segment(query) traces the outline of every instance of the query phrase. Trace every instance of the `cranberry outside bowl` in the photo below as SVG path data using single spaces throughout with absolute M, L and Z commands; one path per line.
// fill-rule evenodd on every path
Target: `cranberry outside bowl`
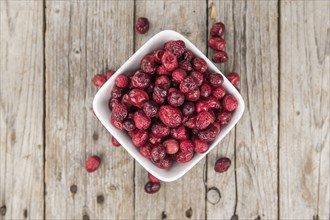
M 217 68 L 201 51 L 182 35 L 172 30 L 165 30 L 158 33 L 151 38 L 124 63 L 116 72 L 100 89 L 95 96 L 93 102 L 93 109 L 97 117 L 104 126 L 119 142 L 129 153 L 136 160 L 149 172 L 160 180 L 167 182 L 175 181 L 184 175 L 213 149 L 217 146 L 222 139 L 228 134 L 230 130 L 234 127 L 241 117 L 244 111 L 244 102 L 240 94 L 236 89 Z M 233 95 L 238 100 L 238 108 L 234 111 L 231 121 L 221 131 L 215 140 L 210 145 L 208 151 L 202 154 L 196 153 L 193 158 L 189 162 L 182 164 L 174 163 L 168 170 L 164 170 L 157 167 L 148 159 L 143 157 L 140 153 L 138 148 L 133 144 L 130 136 L 124 131 L 119 130 L 114 127 L 110 121 L 111 116 L 111 112 L 108 106 L 108 102 L 110 98 L 110 93 L 115 83 L 115 79 L 118 75 L 133 72 L 138 69 L 141 59 L 146 55 L 157 49 L 163 48 L 164 43 L 170 40 L 181 40 L 185 42 L 187 48 L 191 50 L 196 56 L 204 59 L 207 63 L 208 69 L 222 75 L 224 79 L 223 86 L 229 94 Z

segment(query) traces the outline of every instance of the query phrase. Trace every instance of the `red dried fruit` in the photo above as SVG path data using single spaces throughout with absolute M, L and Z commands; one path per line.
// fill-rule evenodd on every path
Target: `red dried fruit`
M 140 147 L 142 146 L 147 142 L 148 138 L 148 132 L 144 130 L 135 129 L 131 134 L 132 134 L 131 139 L 132 137 L 132 141 L 135 146 Z
M 145 34 L 149 29 L 149 22 L 147 18 L 143 17 L 139 17 L 136 21 L 135 24 L 135 28 L 137 32 L 141 34 Z
M 225 31 L 225 25 L 221 22 L 217 22 L 219 23 L 216 23 L 211 27 L 210 32 L 211 36 L 214 37 L 220 37 Z
M 196 116 L 192 116 L 192 117 L 188 119 L 185 123 L 185 126 L 191 129 L 195 128 L 195 124 Z
M 144 188 L 146 193 L 152 194 L 157 192 L 157 190 L 158 192 L 161 186 L 160 183 L 154 183 L 150 181 L 147 183 L 146 184 Z
M 203 74 L 197 71 L 192 71 L 194 72 L 191 72 L 190 76 L 194 77 L 197 83 L 197 86 L 201 86 L 204 80 L 203 75 Z
M 119 147 L 121 145 L 113 136 L 111 140 L 113 145 L 117 147 Z
M 156 85 L 154 88 L 154 94 L 159 97 L 162 98 L 166 98 L 166 97 L 168 93 L 168 89 L 167 87 L 166 89 L 164 85 Z
M 194 103 L 190 102 L 187 102 L 183 104 L 182 107 L 182 112 L 184 116 L 192 116 L 195 112 L 195 107 Z
M 186 100 L 191 101 L 195 101 L 199 100 L 200 96 L 200 90 L 198 87 L 188 93 L 185 94 L 185 96 Z
M 148 171 L 148 180 L 149 178 L 150 182 L 154 183 L 158 183 L 161 181 L 159 179 L 154 176 L 150 173 Z
M 183 56 L 183 60 L 187 61 L 191 61 L 194 57 L 194 55 L 192 51 L 188 49 L 184 52 Z
M 161 57 L 163 56 L 164 52 L 164 50 L 157 50 L 153 52 L 154 60 L 155 62 L 160 63 L 161 63 Z
M 230 112 L 235 110 L 236 109 L 238 105 L 238 101 L 237 100 L 234 96 L 230 95 L 226 95 L 223 99 L 222 102 L 223 108 L 228 111 Z
M 171 156 L 167 155 L 166 155 L 164 159 L 158 163 L 156 164 L 159 168 L 164 169 L 169 169 L 172 165 L 173 164 L 173 160 Z
M 217 119 L 220 123 L 220 125 L 224 125 L 228 124 L 232 117 L 232 114 L 229 112 L 224 110 L 220 110 L 216 115 L 217 115 Z
M 128 112 L 126 106 L 122 104 L 116 104 L 113 108 L 111 118 L 114 120 L 121 122 L 127 117 Z
M 116 77 L 115 81 L 115 85 L 120 88 L 128 88 L 129 86 L 130 81 L 129 77 L 128 77 L 125 75 L 120 75 Z
M 220 131 L 218 128 L 211 124 L 211 125 L 204 130 L 201 131 L 197 134 L 199 139 L 201 139 L 201 140 L 206 142 L 210 142 L 216 139 L 216 138 Z
M 207 70 L 208 69 L 206 61 L 204 59 L 197 57 L 198 58 L 194 58 L 192 63 L 193 67 L 196 71 L 198 71 L 202 73 L 205 73 Z
M 184 140 L 188 138 L 188 134 L 186 129 L 185 126 L 181 126 L 177 128 L 172 128 L 171 131 L 171 136 L 174 138 L 178 140 Z
M 177 82 L 180 83 L 187 75 L 186 71 L 180 68 L 177 69 L 172 72 L 172 79 Z
M 207 143 L 203 141 L 198 138 L 195 138 L 193 141 L 195 148 L 194 147 L 195 152 L 200 153 L 205 153 L 209 148 Z
M 111 122 L 114 126 L 115 127 L 120 130 L 124 129 L 123 128 L 123 126 L 122 122 L 118 121 L 114 119 L 111 119 Z
M 212 57 L 213 62 L 218 63 L 222 63 L 227 61 L 228 59 L 228 54 L 224 51 L 219 51 L 215 53 Z
M 163 75 L 159 77 L 158 76 L 155 82 L 155 86 L 159 86 L 166 89 L 167 90 L 169 89 L 171 85 L 171 83 L 170 79 L 166 76 Z
M 110 98 L 109 103 L 109 107 L 111 111 L 116 104 L 120 103 L 120 102 L 118 98 Z
M 185 77 L 181 82 L 180 85 L 180 89 L 183 93 L 187 93 L 192 91 L 197 88 L 197 83 L 194 77 L 190 76 Z
M 219 122 L 214 122 L 213 124 L 218 130 L 219 132 L 221 128 L 221 126 Z
M 225 96 L 226 92 L 226 90 L 221 86 L 217 87 L 215 87 L 212 92 L 213 97 L 215 97 L 217 99 L 221 99 Z
M 188 152 L 193 152 L 194 150 L 194 145 L 192 141 L 190 140 L 184 140 L 180 142 L 180 148 L 181 152 L 185 153 Z
M 132 105 L 131 106 L 130 99 L 128 93 L 127 93 L 123 95 L 122 98 L 121 103 L 127 107 L 129 109 Z
M 107 79 L 111 78 L 111 76 L 116 72 L 112 70 L 109 70 L 105 75 L 106 79 L 109 80 Z
M 171 128 L 177 127 L 177 126 L 181 125 L 182 121 L 182 113 L 179 108 L 175 108 L 169 105 L 164 105 L 160 107 L 159 112 L 159 116 L 161 121 L 166 125 Z
M 97 74 L 92 78 L 92 82 L 95 86 L 99 87 L 103 86 L 103 85 L 107 80 L 108 79 L 104 76 L 106 75 L 101 74 Z
M 203 111 L 208 111 L 209 107 L 208 103 L 205 102 L 207 101 L 202 100 L 198 100 L 195 105 L 196 112 L 199 113 Z
M 215 98 L 213 97 L 209 97 L 205 99 L 205 102 L 208 107 L 208 108 L 219 109 L 221 106 L 220 102 Z
M 120 88 L 116 86 L 114 86 L 111 92 L 111 97 L 114 98 L 120 98 L 123 94 L 123 89 Z
M 194 154 L 193 152 L 189 152 L 189 151 L 185 153 L 184 152 L 180 152 L 176 154 L 176 159 L 177 163 L 182 163 L 180 164 L 188 162 L 193 158 Z
M 169 93 L 167 97 L 167 100 L 170 105 L 176 107 L 180 106 L 184 103 L 185 97 L 185 95 L 180 91 L 173 91 Z
M 157 122 L 152 125 L 151 130 L 152 134 L 153 134 L 157 137 L 165 137 L 170 134 L 170 128 L 165 125 L 164 124 L 160 122 Z
M 211 72 L 208 77 L 208 81 L 211 86 L 215 87 L 219 87 L 221 86 L 223 82 L 223 78 L 222 75 L 219 74 L 215 72 Z
M 192 66 L 190 62 L 190 61 L 183 60 L 179 62 L 179 68 L 180 68 L 186 71 L 187 72 L 193 71 L 192 70 Z
M 236 88 L 240 80 L 240 76 L 235 72 L 231 72 L 227 74 L 226 77 Z
M 170 72 L 166 70 L 164 66 L 162 65 L 158 67 L 156 71 L 158 75 L 170 75 Z
M 214 38 L 210 38 L 208 42 L 208 45 L 211 49 L 219 51 L 223 51 L 225 49 L 226 45 L 226 41 L 223 39 L 219 37 L 212 37 Z
M 157 68 L 157 66 L 155 62 L 155 59 L 153 55 L 148 55 L 146 56 L 141 60 L 140 67 L 142 71 L 151 75 L 155 73 Z
M 162 59 L 162 63 L 166 70 L 171 72 L 171 71 L 175 70 L 178 66 L 178 64 L 177 57 L 171 53 L 167 51 L 165 51 L 164 56 L 163 54 L 161 61 Z
M 161 138 L 163 137 L 158 137 L 152 133 L 150 133 L 149 136 L 149 142 L 154 145 L 157 144 L 161 143 L 163 139 Z
M 101 161 L 100 157 L 99 157 L 95 155 L 91 156 L 87 159 L 87 160 L 85 164 L 86 171 L 90 173 L 95 171 L 99 168 Z
M 165 158 L 166 154 L 166 150 L 165 149 L 162 145 L 159 144 L 155 146 L 151 149 L 151 160 L 156 163 L 158 163 Z
M 134 121 L 132 119 L 128 119 L 124 121 L 123 124 L 123 128 L 127 131 L 133 131 L 136 127 Z
M 214 169 L 216 172 L 221 173 L 222 173 L 228 170 L 231 165 L 231 160 L 229 158 L 225 157 L 218 159 L 215 164 Z
M 150 99 L 149 98 L 148 94 L 144 91 L 140 89 L 133 89 L 129 92 L 129 96 L 131 104 L 139 108 L 141 108 L 144 104 L 146 102 Z
M 153 100 L 158 104 L 160 104 L 164 103 L 165 100 L 166 99 L 158 96 L 154 93 L 152 95 Z
M 144 157 L 149 159 L 151 156 L 151 147 L 152 145 L 148 142 L 143 146 L 142 146 L 139 148 L 140 154 Z
M 167 155 L 168 154 L 173 154 L 177 153 L 179 149 L 179 145 L 177 141 L 174 139 L 169 139 L 163 142 L 163 146 L 165 147 Z
M 141 110 L 136 112 L 135 112 L 133 116 L 133 119 L 136 127 L 139 129 L 145 130 L 148 129 L 151 123 L 151 119 Z
M 149 102 L 144 103 L 143 108 L 144 113 L 149 117 L 158 117 L 158 106 L 156 102 L 152 101 L 147 101 Z
M 132 78 L 132 82 L 131 82 L 133 87 L 143 89 L 148 88 L 150 84 L 150 75 L 149 75 L 146 73 L 139 70 L 137 71 L 136 71 Z
M 200 95 L 205 98 L 210 96 L 212 92 L 212 89 L 210 85 L 206 83 L 203 83 L 200 88 Z
M 182 56 L 184 54 L 185 50 L 185 44 L 182 40 L 178 40 L 176 41 L 168 41 L 165 45 L 164 49 L 167 51 L 171 52 L 173 54 L 178 58 Z
M 196 118 L 195 122 L 196 126 L 195 126 L 197 129 L 202 130 L 206 128 L 215 121 L 215 117 L 209 112 L 205 111 L 203 111 L 199 113 Z
M 154 84 L 152 83 L 151 82 L 146 90 L 147 94 L 148 92 L 148 95 L 152 95 L 152 94 L 154 90 Z

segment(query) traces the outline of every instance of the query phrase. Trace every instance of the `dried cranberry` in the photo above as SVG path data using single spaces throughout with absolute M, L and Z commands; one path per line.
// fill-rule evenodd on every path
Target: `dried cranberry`
M 217 99 L 221 99 L 225 96 L 226 92 L 226 90 L 221 86 L 217 87 L 215 87 L 212 92 L 213 97 L 215 97 Z
M 161 181 L 159 179 L 154 176 L 150 173 L 148 173 L 148 180 L 149 178 L 150 182 L 154 183 L 158 183 Z
M 188 152 L 193 152 L 194 150 L 194 145 L 192 141 L 190 140 L 184 140 L 180 142 L 180 148 L 181 152 L 185 153 Z
M 200 131 L 198 134 L 198 138 L 202 140 L 202 141 L 209 142 L 210 142 L 216 139 L 217 136 L 220 131 L 218 128 L 211 124 L 209 127 L 204 130 Z
M 199 58 L 194 58 L 192 63 L 193 67 L 196 71 L 198 71 L 202 73 L 205 73 L 207 70 L 208 69 L 206 61 L 204 59 L 197 57 Z
M 170 52 L 176 56 L 178 58 L 182 56 L 184 54 L 185 50 L 185 43 L 183 41 L 179 40 L 175 41 L 169 41 L 165 44 L 165 48 L 164 49 Z
M 115 85 L 120 88 L 128 88 L 130 81 L 129 77 L 128 77 L 125 75 L 120 75 L 116 77 L 115 81 Z
M 201 86 L 204 80 L 203 75 L 203 74 L 197 71 L 192 71 L 194 72 L 191 72 L 190 76 L 194 77 L 197 83 L 197 86 Z
M 144 188 L 146 193 L 152 194 L 157 192 L 158 191 L 159 191 L 161 185 L 159 184 L 161 183 L 154 183 L 150 181 L 151 182 L 146 183 L 145 188 Z
M 117 147 L 121 145 L 113 136 L 111 140 L 113 145 Z
M 163 142 L 163 146 L 165 147 L 167 155 L 168 154 L 173 154 L 177 153 L 178 149 L 179 151 L 179 146 L 178 142 L 174 139 L 169 139 Z
M 150 75 L 149 75 L 146 73 L 139 70 L 133 75 L 132 79 L 132 83 L 133 87 L 143 89 L 148 88 L 148 87 L 150 83 Z
M 151 158 L 153 162 L 157 163 L 164 159 L 166 155 L 166 151 L 164 147 L 161 145 L 159 144 L 155 146 L 151 149 Z
M 208 42 L 208 45 L 211 49 L 219 51 L 223 51 L 225 49 L 226 45 L 226 41 L 223 39 L 219 37 L 212 37 L 214 38 L 210 38 Z
M 167 71 L 171 71 L 175 70 L 178 66 L 178 62 L 176 56 L 171 53 L 167 51 L 165 51 L 165 52 L 161 59 L 162 61 L 163 66 L 164 66 Z
M 194 147 L 195 152 L 200 153 L 205 153 L 209 148 L 207 143 L 203 141 L 198 138 L 195 138 L 193 141 L 195 148 Z
M 153 124 L 151 128 L 151 132 L 157 137 L 164 137 L 170 134 L 170 128 L 165 125 L 164 124 L 160 122 L 157 122 Z
M 118 98 L 110 98 L 109 103 L 109 107 L 111 111 L 116 104 L 120 103 L 120 102 Z
M 187 49 L 184 53 L 183 56 L 183 60 L 187 61 L 191 61 L 194 57 L 194 55 L 192 51 Z
M 180 85 L 180 89 L 183 93 L 187 93 L 192 91 L 197 88 L 197 83 L 195 78 L 191 76 L 189 76 L 185 77 L 181 82 Z
M 188 93 L 185 94 L 185 98 L 189 101 L 195 101 L 199 100 L 200 96 L 200 90 L 198 87 Z
M 154 90 L 154 84 L 152 83 L 151 82 L 146 90 L 146 91 L 149 95 L 153 95 L 152 94 Z
M 114 106 L 112 112 L 111 118 L 114 120 L 121 122 L 127 117 L 128 112 L 126 106 L 122 104 L 118 104 Z
M 163 56 L 164 52 L 164 50 L 157 50 L 153 52 L 154 60 L 155 62 L 160 63 L 161 63 L 161 57 Z
M 212 37 L 220 37 L 225 31 L 225 25 L 221 22 L 217 22 L 219 23 L 215 23 L 211 28 L 210 33 Z
M 154 92 L 152 95 L 153 100 L 158 104 L 160 104 L 164 103 L 165 99 L 165 98 L 157 96 Z
M 172 76 L 173 80 L 179 83 L 184 79 L 187 75 L 186 71 L 180 68 L 177 69 L 172 72 Z
M 111 78 L 111 76 L 116 72 L 112 70 L 108 70 L 108 71 L 105 75 L 106 79 L 109 80 L 107 79 Z
M 124 121 L 123 124 L 123 128 L 127 131 L 133 131 L 136 127 L 134 121 L 132 119 L 128 119 Z
M 223 78 L 222 75 L 221 75 L 217 73 L 213 72 L 209 74 L 208 79 L 209 84 L 214 87 L 219 87 L 221 86 L 223 82 Z
M 164 105 L 160 107 L 159 112 L 159 116 L 161 121 L 166 125 L 171 128 L 177 127 L 177 126 L 181 125 L 182 121 L 182 113 L 179 108 L 175 108 L 169 105 Z
M 154 94 L 161 98 L 166 98 L 166 97 L 168 93 L 168 88 L 164 88 L 166 87 L 163 85 L 156 85 L 154 88 Z
M 217 120 L 221 123 L 219 124 L 224 125 L 228 124 L 232 117 L 232 114 L 230 112 L 223 110 L 222 110 L 218 112 L 217 115 Z
M 219 122 L 215 121 L 217 122 L 214 122 L 213 124 L 218 130 L 219 132 L 221 130 L 221 126 Z
M 103 85 L 107 80 L 108 79 L 104 76 L 106 75 L 101 74 L 97 74 L 92 78 L 92 82 L 95 86 L 99 87 L 103 86 Z
M 208 108 L 219 109 L 221 105 L 220 103 L 216 98 L 212 97 L 209 97 L 205 99 L 205 102 L 208 107 Z
M 176 154 L 176 159 L 177 163 L 184 163 L 188 162 L 193 158 L 194 154 L 194 153 L 189 151 L 185 153 L 184 152 L 180 152 Z
M 194 103 L 190 102 L 187 102 L 183 104 L 182 107 L 182 112 L 184 116 L 192 116 L 195 112 L 195 107 Z
M 212 92 L 212 89 L 210 85 L 206 83 L 203 83 L 200 88 L 200 93 L 201 93 L 200 95 L 205 98 L 210 96 Z
M 209 105 L 205 102 L 207 101 L 199 100 L 198 100 L 195 105 L 196 112 L 198 113 L 202 111 L 208 111 L 209 107 Z
M 121 103 L 127 107 L 128 109 L 132 106 L 130 100 L 128 93 L 127 93 L 123 95 L 122 98 Z
M 185 99 L 185 95 L 180 91 L 173 91 L 168 94 L 167 99 L 168 103 L 172 106 L 177 107 L 183 104 Z
M 112 118 L 111 121 L 111 122 L 114 126 L 115 127 L 120 130 L 124 129 L 123 128 L 123 126 L 122 122 L 119 121 Z
M 195 128 L 195 124 L 196 116 L 194 116 L 190 117 L 185 123 L 185 126 L 191 129 Z
M 158 163 L 156 164 L 159 168 L 164 169 L 168 169 L 172 166 L 173 162 L 173 160 L 171 156 L 167 155 L 166 154 L 165 158 Z
M 215 53 L 212 57 L 213 62 L 218 63 L 222 63 L 227 61 L 228 59 L 228 54 L 224 51 L 219 51 Z
M 87 160 L 85 164 L 86 171 L 90 173 L 96 171 L 100 165 L 101 161 L 101 158 L 95 155 L 91 156 L 87 159 Z
M 148 132 L 144 130 L 134 129 L 136 130 L 132 131 L 132 141 L 135 146 L 140 147 L 142 146 L 147 142 L 148 138 Z
M 149 134 L 149 139 L 148 139 L 151 144 L 160 144 L 162 141 L 163 140 L 162 137 L 158 137 L 152 133 Z
M 149 29 L 149 22 L 147 18 L 143 17 L 139 17 L 136 21 L 135 24 L 135 28 L 137 32 L 141 34 L 145 34 Z
M 218 159 L 215 164 L 214 169 L 216 172 L 221 173 L 222 173 L 228 170 L 231 165 L 231 160 L 229 158 L 225 157 Z
M 156 71 L 158 75 L 170 75 L 170 72 L 166 70 L 164 66 L 162 65 L 158 67 Z
M 141 108 L 144 104 L 146 102 L 150 99 L 149 98 L 148 94 L 144 91 L 140 89 L 133 89 L 129 92 L 129 96 L 131 104 L 139 108 Z
M 192 71 L 192 66 L 190 62 L 190 61 L 183 60 L 179 62 L 179 68 L 180 68 L 188 72 Z
M 177 128 L 172 128 L 171 131 L 171 136 L 174 138 L 178 140 L 184 140 L 188 138 L 188 134 L 186 129 L 185 126 L 181 126 Z
M 148 141 L 145 145 L 141 146 L 139 150 L 141 155 L 144 157 L 149 159 L 151 156 L 151 146 L 152 146 Z
M 152 101 L 147 101 L 149 102 L 144 103 L 143 108 L 143 110 L 148 117 L 157 117 L 158 115 L 158 106 L 156 102 Z
M 240 80 L 240 76 L 235 72 L 231 72 L 227 74 L 226 77 L 236 88 Z
M 120 88 L 116 86 L 115 85 L 112 89 L 111 93 L 111 97 L 114 98 L 120 98 L 123 94 L 123 89 Z
M 230 95 L 226 95 L 223 99 L 222 102 L 223 108 L 228 111 L 230 112 L 235 110 L 236 109 L 238 105 L 238 101 L 237 100 L 234 96 Z
M 141 110 L 136 112 L 135 112 L 133 116 L 133 119 L 136 127 L 139 129 L 145 130 L 148 129 L 151 123 L 151 119 Z
M 209 112 L 205 111 L 203 111 L 199 113 L 196 118 L 195 122 L 196 126 L 194 126 L 198 129 L 202 130 L 206 128 L 215 121 L 215 117 Z
M 153 55 L 148 55 L 146 56 L 141 60 L 140 67 L 142 71 L 151 75 L 155 73 L 157 68 L 157 66 L 155 62 L 155 59 Z
M 159 86 L 166 89 L 166 90 L 170 88 L 171 84 L 171 83 L 170 79 L 166 76 L 163 75 L 163 76 L 158 77 L 155 82 L 155 86 Z

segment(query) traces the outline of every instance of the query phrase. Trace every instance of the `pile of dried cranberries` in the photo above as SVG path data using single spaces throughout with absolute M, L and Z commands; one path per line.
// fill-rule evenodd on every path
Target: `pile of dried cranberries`
M 222 85 L 223 81 L 222 75 L 209 70 L 205 60 L 194 55 L 186 46 L 182 40 L 166 42 L 163 48 L 145 56 L 140 63 L 140 68 L 134 73 L 126 73 L 116 77 L 109 102 L 109 107 L 112 112 L 111 122 L 117 129 L 127 131 L 135 146 L 139 148 L 141 155 L 150 159 L 158 168 L 169 169 L 175 160 L 178 163 L 185 163 L 191 160 L 195 153 L 205 153 L 208 149 L 210 142 L 214 141 L 223 126 L 226 126 L 231 119 L 232 113 L 237 107 L 238 103 L 235 97 L 227 93 Z

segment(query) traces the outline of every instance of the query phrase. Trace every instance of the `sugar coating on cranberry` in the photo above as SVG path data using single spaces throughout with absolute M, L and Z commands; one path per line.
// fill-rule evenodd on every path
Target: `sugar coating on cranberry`
M 177 140 L 184 140 L 188 138 L 188 134 L 186 129 L 185 126 L 181 126 L 177 128 L 172 128 L 171 131 L 171 136 Z
M 179 40 L 175 41 L 170 41 L 165 44 L 165 48 L 164 49 L 170 52 L 175 55 L 175 56 L 179 58 L 180 57 L 184 54 L 185 50 L 185 44 L 182 40 Z
M 152 144 L 153 144 L 153 145 L 162 143 L 163 139 L 162 137 L 159 137 L 152 133 L 149 133 L 149 137 L 148 141 Z
M 211 86 L 215 87 L 219 87 L 221 86 L 223 82 L 223 78 L 222 75 L 219 74 L 214 72 L 211 72 L 208 77 L 208 81 Z
M 190 152 L 194 151 L 194 145 L 192 141 L 190 140 L 184 140 L 180 142 L 180 148 L 181 152 L 186 153 L 186 152 Z
M 212 92 L 212 96 L 216 98 L 217 99 L 221 99 L 225 96 L 226 92 L 226 90 L 221 86 L 217 87 L 215 87 Z
M 161 63 L 161 57 L 163 56 L 164 52 L 164 50 L 157 50 L 152 53 L 152 54 L 154 58 L 154 61 L 158 63 Z
M 212 92 L 212 87 L 207 83 L 203 83 L 200 88 L 200 95 L 205 98 L 210 96 Z
M 127 88 L 129 86 L 130 80 L 128 76 L 124 75 L 120 75 L 116 77 L 115 81 L 115 85 L 120 88 Z
M 168 154 L 172 154 L 170 155 L 177 153 L 179 149 L 179 145 L 177 140 L 172 138 L 173 139 L 169 139 L 163 142 L 163 146 L 165 147 L 167 155 Z
M 152 101 L 147 101 L 149 102 L 145 102 L 143 106 L 143 110 L 145 114 L 149 117 L 157 117 L 158 115 L 158 106 L 156 102 Z
M 111 140 L 113 145 L 117 147 L 121 145 L 113 136 Z
M 192 116 L 195 112 L 195 106 L 193 102 L 185 102 L 182 106 L 182 112 L 184 116 Z
M 151 157 L 151 149 L 152 147 L 150 143 L 148 143 L 146 144 L 142 146 L 141 146 L 139 150 L 141 155 L 146 158 L 150 159 Z
M 169 51 L 165 51 L 161 59 L 162 63 L 163 67 L 164 65 L 165 70 L 170 71 L 171 71 L 175 70 L 178 66 L 178 64 L 177 57 L 170 52 Z
M 109 105 L 108 103 L 110 110 L 114 109 L 112 108 L 119 103 L 120 103 L 120 102 L 118 98 L 110 98 L 109 101 Z
M 131 119 L 125 119 L 127 120 L 123 121 L 123 128 L 127 131 L 133 131 L 136 127 L 134 121 Z
M 193 141 L 195 148 L 194 147 L 195 152 L 200 153 L 205 153 L 209 148 L 207 143 L 203 141 L 198 138 L 195 138 Z
M 195 101 L 199 100 L 200 96 L 200 90 L 198 87 L 189 92 L 185 94 L 185 96 L 186 100 L 191 101 Z
M 150 194 L 157 193 L 155 192 L 159 191 L 160 187 L 161 187 L 160 183 L 154 183 L 150 181 L 145 185 L 144 189 L 146 193 Z
M 92 78 L 92 82 L 95 86 L 99 87 L 103 86 L 103 85 L 107 80 L 108 79 L 104 76 L 106 75 L 101 74 L 97 74 Z
M 86 160 L 85 167 L 87 171 L 88 172 L 90 173 L 96 171 L 99 167 L 101 162 L 101 158 L 95 155 L 91 156 Z
M 170 134 L 170 128 L 168 127 L 164 124 L 160 122 L 157 122 L 152 125 L 151 130 L 152 134 L 153 134 L 157 137 L 165 137 Z
M 151 119 L 142 111 L 141 110 L 136 112 L 135 112 L 133 116 L 133 119 L 136 127 L 139 129 L 145 130 L 148 129 L 151 123 Z
M 198 129 L 202 130 L 206 128 L 215 121 L 215 117 L 209 112 L 207 111 L 203 111 L 199 113 L 196 118 L 195 122 L 196 126 L 194 126 Z
M 214 38 L 210 38 L 208 42 L 208 45 L 211 49 L 219 51 L 223 51 L 224 50 L 226 46 L 226 42 L 223 38 L 217 37 L 212 37 Z
M 162 65 L 158 67 L 156 71 L 157 74 L 160 75 L 169 75 L 170 73 L 171 72 L 167 71 L 163 65 Z
M 180 89 L 183 93 L 187 93 L 192 91 L 197 88 L 197 82 L 195 78 L 191 76 L 188 76 L 184 78 L 181 82 L 179 87 Z
M 141 34 L 145 34 L 149 29 L 149 22 L 147 18 L 143 17 L 139 17 L 136 21 L 135 24 L 135 28 L 137 32 Z
M 180 164 L 188 162 L 193 158 L 194 154 L 194 153 L 189 151 L 187 152 L 180 152 L 176 154 L 176 159 L 177 163 L 182 163 Z
M 213 37 L 218 37 L 222 36 L 222 35 L 225 31 L 225 26 L 222 22 L 218 22 L 216 23 L 211 27 L 210 31 L 210 35 Z
M 222 173 L 228 170 L 231 165 L 231 161 L 230 159 L 226 157 L 221 157 L 223 158 L 218 159 L 215 164 L 214 169 L 216 172 L 221 173 Z
M 123 93 L 123 89 L 116 86 L 114 86 L 111 92 L 111 97 L 114 98 L 118 98 L 122 97 Z
M 133 89 L 129 92 L 129 96 L 131 104 L 139 108 L 141 108 L 144 104 L 146 102 L 150 99 L 149 98 L 148 94 L 144 91 L 140 89 Z
M 132 78 L 132 82 L 131 82 L 133 87 L 143 89 L 148 88 L 148 87 L 150 84 L 150 75 L 146 73 L 139 70 L 137 71 L 136 71 Z
M 207 97 L 209 98 L 205 98 L 205 102 L 208 108 L 219 109 L 221 106 L 220 102 L 215 98 L 213 97 Z
M 158 163 L 157 164 L 158 167 L 162 169 L 166 169 L 166 170 L 170 168 L 172 166 L 173 162 L 173 160 L 171 156 L 170 155 L 166 155 L 164 159 Z
M 151 158 L 153 162 L 157 163 L 164 159 L 166 155 L 166 151 L 164 147 L 161 145 L 159 144 L 155 146 L 151 149 Z
M 126 106 L 122 104 L 117 104 L 113 107 L 112 112 L 111 118 L 116 121 L 122 122 L 127 116 L 128 112 Z
M 135 146 L 140 147 L 142 146 L 147 142 L 148 138 L 148 132 L 144 130 L 134 129 L 136 130 L 132 131 L 132 141 Z
M 168 77 L 163 75 L 164 76 L 161 76 L 157 77 L 156 81 L 155 82 L 155 86 L 159 86 L 167 90 L 168 89 L 169 89 L 171 85 L 171 81 Z
M 148 178 L 150 182 L 154 183 L 158 183 L 161 181 L 159 179 L 154 176 L 150 173 L 148 171 Z
M 157 65 L 156 65 L 154 56 L 149 54 L 150 55 L 145 56 L 141 61 L 140 66 L 142 71 L 151 75 L 155 73 L 157 68 Z
M 224 51 L 219 51 L 215 53 L 212 57 L 213 62 L 218 63 L 223 63 L 227 61 L 228 59 L 228 54 Z
M 179 68 L 180 68 L 188 72 L 191 72 L 192 70 L 193 69 L 191 64 L 190 61 L 182 60 L 183 61 L 179 61 Z
M 194 57 L 194 55 L 192 51 L 188 49 L 184 52 L 183 56 L 183 60 L 187 61 L 191 61 Z
M 172 72 L 172 79 L 179 83 L 184 79 L 187 75 L 186 71 L 180 68 L 177 69 Z
M 202 73 L 205 73 L 207 70 L 208 69 L 206 61 L 204 59 L 197 57 L 198 58 L 194 58 L 192 63 L 193 67 L 196 71 L 198 71 Z
M 236 98 L 234 96 L 230 95 L 226 95 L 223 99 L 222 102 L 223 108 L 228 111 L 230 112 L 234 111 L 237 107 L 238 106 L 238 102 Z
M 183 116 L 182 115 L 182 111 L 181 113 L 180 109 L 173 107 L 169 105 L 164 105 L 160 107 L 159 112 L 159 116 L 161 121 L 166 125 L 171 128 L 178 127 L 180 124 L 181 126 Z
M 198 138 L 202 140 L 202 141 L 209 142 L 210 142 L 216 139 L 217 136 L 220 131 L 218 128 L 211 124 L 210 126 L 203 130 L 198 133 Z
M 218 121 L 219 121 L 220 125 L 224 125 L 228 124 L 232 117 L 232 114 L 229 112 L 225 110 L 220 110 L 222 111 L 217 112 L 216 116 Z
M 197 71 L 194 71 L 190 73 L 190 76 L 194 77 L 196 81 L 197 85 L 197 86 L 201 86 L 204 80 L 203 75 L 202 73 Z
M 231 72 L 227 74 L 226 77 L 236 88 L 240 80 L 240 76 L 235 72 Z
M 172 106 L 176 107 L 180 106 L 184 103 L 185 99 L 185 95 L 180 91 L 172 91 L 168 94 L 167 99 L 168 103 Z

